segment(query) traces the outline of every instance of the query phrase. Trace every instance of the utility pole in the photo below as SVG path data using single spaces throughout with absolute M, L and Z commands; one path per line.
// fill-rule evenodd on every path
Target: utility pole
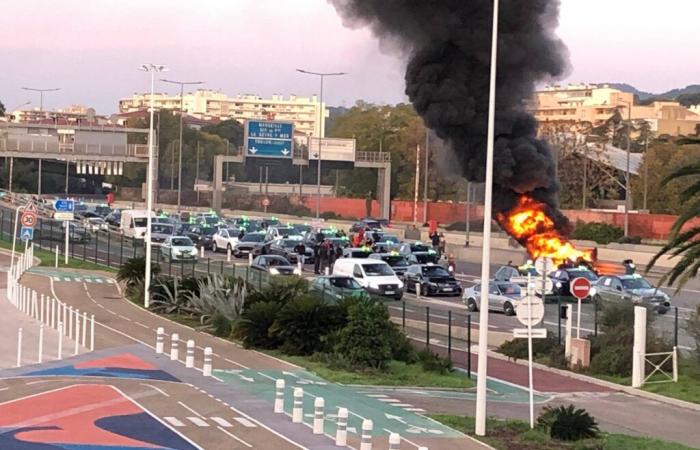
M 430 129 L 426 128 L 425 156 L 424 184 L 423 201 L 423 223 L 427 223 L 428 217 L 427 213 L 428 207 L 428 179 L 429 172 L 430 136 Z
M 413 219 L 413 225 L 417 224 L 417 217 L 418 197 L 420 177 L 420 146 L 421 145 L 417 144 L 416 149 L 416 164 L 415 183 L 414 196 Z
M 43 112 L 43 97 L 45 92 L 53 92 L 58 91 L 62 88 L 38 88 L 22 87 L 23 90 L 31 91 L 40 93 L 40 112 Z
M 180 112 L 179 135 L 178 173 L 178 181 L 177 204 L 177 212 L 180 213 L 181 207 L 181 191 L 182 169 L 183 132 L 184 101 L 184 85 L 196 85 L 203 84 L 203 81 L 177 81 L 165 79 L 160 80 L 166 83 L 175 84 L 180 86 Z
M 624 215 L 624 235 L 626 238 L 629 234 L 629 211 L 631 208 L 631 196 L 630 173 L 630 162 L 631 140 L 631 131 L 632 123 L 631 116 L 632 102 L 628 102 L 618 98 L 618 101 L 626 105 L 628 110 L 628 119 L 626 129 L 626 136 L 627 140 L 626 151 L 626 160 L 625 183 L 625 192 Z
M 38 161 L 38 180 L 37 193 L 38 197 L 40 197 L 42 192 L 42 161 L 41 157 Z

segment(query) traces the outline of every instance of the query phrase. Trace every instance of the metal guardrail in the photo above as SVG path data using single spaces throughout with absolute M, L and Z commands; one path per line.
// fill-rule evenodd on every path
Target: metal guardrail
M 6 137 L 0 140 L 0 151 L 7 152 L 17 152 L 43 154 L 66 154 L 92 156 L 115 156 L 144 158 L 148 158 L 148 146 L 145 144 L 129 144 L 123 145 L 113 144 L 109 145 L 105 144 L 60 143 L 53 137 L 44 138 L 27 136 L 29 137 L 23 139 Z

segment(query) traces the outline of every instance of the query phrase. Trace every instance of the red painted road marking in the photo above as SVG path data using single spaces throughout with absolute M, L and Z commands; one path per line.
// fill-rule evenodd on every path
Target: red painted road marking
M 76 369 L 95 368 L 116 368 L 125 369 L 148 370 L 154 370 L 157 368 L 149 363 L 129 353 L 114 355 L 99 359 L 76 363 L 74 366 Z

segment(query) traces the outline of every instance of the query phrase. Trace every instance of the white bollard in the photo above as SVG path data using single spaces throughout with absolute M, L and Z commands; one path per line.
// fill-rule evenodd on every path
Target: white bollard
M 56 299 L 52 297 L 51 302 L 51 316 L 50 327 L 55 329 L 56 327 L 57 320 L 56 319 Z
M 632 382 L 632 387 L 639 388 L 643 385 L 645 377 L 646 336 L 647 316 L 647 309 L 642 306 L 634 306 L 634 330 L 633 353 Z
M 75 314 L 74 315 L 74 310 L 71 305 L 69 308 L 67 335 L 71 340 L 73 337 L 73 318 Z M 64 324 L 65 326 L 65 321 Z
M 36 291 L 32 291 L 31 308 L 31 314 L 32 318 L 37 319 L 38 319 L 38 295 Z
M 400 448 L 400 435 L 397 433 L 391 433 L 389 437 L 389 450 L 399 450 Z
M 45 316 L 44 312 L 45 304 L 45 298 L 44 294 L 41 294 L 40 299 L 40 304 L 39 319 L 42 324 L 45 323 Z
M 156 353 L 158 354 L 162 354 L 164 350 L 164 328 L 162 327 L 158 327 L 156 333 Z
M 82 324 L 82 334 L 81 343 L 83 347 L 86 347 L 87 323 L 87 313 L 83 311 Z
M 416 296 L 419 300 L 421 296 L 421 284 L 417 282 L 416 284 L 415 282 L 415 286 Z
M 17 362 L 16 367 L 20 367 L 21 365 L 22 351 L 22 334 L 23 332 L 21 326 L 18 330 L 17 343 Z
M 295 423 L 302 423 L 303 419 L 303 397 L 304 393 L 302 388 L 295 388 L 293 392 L 293 399 L 292 422 Z
M 362 432 L 361 439 L 360 450 L 372 450 L 372 438 L 373 424 L 372 420 L 364 419 L 362 423 Z
M 319 434 L 319 435 L 324 433 L 324 409 L 325 403 L 324 398 L 320 397 L 316 397 L 314 401 L 314 411 L 313 430 L 313 434 Z
M 204 258 L 204 247 L 202 246 L 200 246 L 200 258 Z
M 188 368 L 193 368 L 194 366 L 194 354 L 195 344 L 194 340 L 188 340 L 186 344 L 186 355 L 185 366 Z
M 252 266 L 253 258 L 252 250 L 248 255 L 249 259 L 248 264 L 250 266 Z
M 60 303 L 62 311 L 62 320 L 59 318 L 64 324 L 67 323 L 68 309 L 66 304 L 64 303 Z
M 95 343 L 95 319 L 94 314 L 91 315 L 90 324 L 90 351 L 94 351 Z
M 335 442 L 335 446 L 343 446 L 343 447 L 347 445 L 347 428 L 348 412 L 347 408 L 341 407 L 338 410 L 336 435 Z
M 59 255 L 60 251 L 59 252 L 59 247 L 60 246 L 56 245 L 55 256 L 55 267 L 58 268 Z
M 285 379 L 276 379 L 276 393 L 274 405 L 274 413 L 284 413 L 284 399 Z
M 211 376 L 212 374 L 212 352 L 213 354 L 211 347 L 206 347 L 204 350 L 203 373 L 204 376 Z
M 179 359 L 179 336 L 176 332 L 171 335 L 171 342 L 170 359 L 175 361 Z
M 329 267 L 325 267 L 325 268 L 324 272 L 325 276 L 329 276 L 330 274 L 330 269 Z
M 59 336 L 58 342 L 57 357 L 58 360 L 62 359 L 62 347 L 63 341 L 62 337 L 64 324 L 60 322 L 59 322 L 58 326 Z
M 231 249 L 230 247 L 227 247 L 227 262 L 231 262 L 231 258 L 232 254 Z
M 303 266 L 301 260 L 302 257 L 300 255 L 299 258 L 297 262 L 297 267 L 300 277 L 303 273 Z
M 43 360 L 43 350 L 44 330 L 44 323 L 40 324 L 39 333 L 38 353 L 38 357 L 37 362 L 42 364 Z
M 74 340 L 75 344 L 74 349 L 74 355 L 77 355 L 79 352 L 79 348 L 80 340 L 79 342 L 80 328 L 80 323 L 81 319 L 79 314 L 76 315 L 75 330 L 75 335 Z

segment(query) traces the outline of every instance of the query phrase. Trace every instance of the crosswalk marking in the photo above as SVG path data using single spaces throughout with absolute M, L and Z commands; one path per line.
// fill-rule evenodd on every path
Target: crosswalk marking
M 386 398 L 389 396 L 382 394 L 367 394 L 368 397 L 375 398 Z
M 391 398 L 378 398 L 379 401 L 387 403 L 400 403 L 400 400 L 395 399 Z
M 229 422 L 223 418 L 219 417 L 210 417 L 211 420 L 217 424 L 223 427 L 228 428 L 232 427 L 233 425 Z
M 243 417 L 235 417 L 234 420 L 235 420 L 242 425 L 247 428 L 256 428 L 257 426 L 249 420 Z
M 88 276 L 87 277 L 71 276 L 61 276 L 53 275 L 51 277 L 53 281 L 60 282 L 83 282 L 87 283 L 110 284 L 114 284 L 115 280 L 108 278 L 104 278 Z
M 406 411 L 413 412 L 425 412 L 425 410 L 421 408 L 405 408 Z
M 187 419 L 195 425 L 201 427 L 209 427 L 209 424 L 204 420 L 198 417 L 187 417 Z
M 186 425 L 175 417 L 164 417 L 163 419 L 167 421 L 170 424 L 175 427 L 182 427 Z
M 404 403 L 395 403 L 394 406 L 405 408 L 409 408 L 414 406 L 412 404 Z

